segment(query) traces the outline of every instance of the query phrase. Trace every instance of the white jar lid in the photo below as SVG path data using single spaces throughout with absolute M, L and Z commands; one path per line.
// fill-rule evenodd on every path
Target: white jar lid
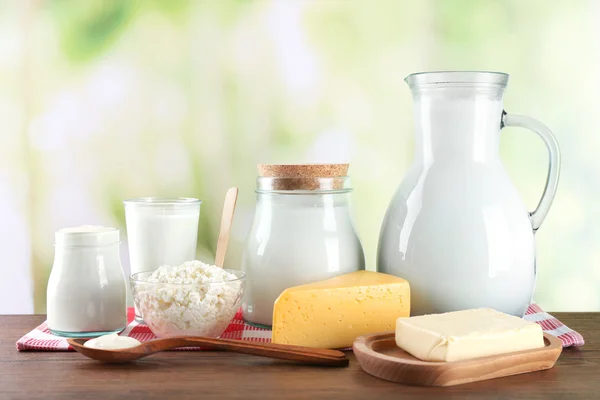
M 55 246 L 101 246 L 119 243 L 119 230 L 116 228 L 92 225 L 83 225 L 83 226 L 63 228 L 55 232 Z

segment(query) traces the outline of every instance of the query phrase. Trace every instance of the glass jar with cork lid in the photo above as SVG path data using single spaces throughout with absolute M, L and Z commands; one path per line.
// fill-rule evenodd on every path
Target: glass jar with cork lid
M 257 198 L 254 220 L 246 240 L 242 267 L 248 279 L 243 307 L 244 319 L 249 323 L 261 326 L 271 326 L 274 302 L 282 291 L 290 287 L 322 280 L 365 269 L 364 253 L 352 221 L 350 209 L 350 195 L 352 191 L 347 173 L 349 164 L 324 164 L 272 165 L 260 164 L 256 190 Z

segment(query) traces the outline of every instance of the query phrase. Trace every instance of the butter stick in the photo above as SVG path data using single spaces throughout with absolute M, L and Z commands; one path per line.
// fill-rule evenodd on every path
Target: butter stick
M 543 331 L 539 325 L 525 320 L 490 309 L 477 309 L 397 319 L 395 338 L 398 346 L 415 357 L 425 361 L 456 361 L 544 347 Z

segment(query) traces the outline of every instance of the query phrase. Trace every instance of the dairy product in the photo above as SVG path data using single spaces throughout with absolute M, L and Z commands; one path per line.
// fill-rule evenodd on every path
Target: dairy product
M 360 241 L 356 234 L 352 223 L 347 193 L 276 194 L 260 193 L 257 203 L 254 221 L 247 239 L 242 264 L 248 278 L 244 306 L 244 319 L 253 323 L 270 326 L 272 322 L 274 301 L 286 288 L 327 279 L 340 275 L 364 269 L 364 255 Z
M 162 265 L 177 265 L 195 258 L 199 215 L 201 200 L 186 198 L 140 198 L 125 201 L 127 231 L 131 269 L 131 274 L 146 271 L 153 271 Z
M 81 226 L 58 230 L 55 235 L 55 257 L 47 288 L 47 326 L 54 334 L 73 337 L 82 337 L 95 336 L 124 329 L 127 323 L 126 304 L 126 283 L 120 260 L 119 247 L 119 229 L 100 226 Z
M 120 336 L 116 333 L 112 333 L 114 334 L 103 335 L 85 342 L 83 346 L 96 349 L 109 350 L 113 350 L 124 349 L 138 346 L 142 343 L 135 338 L 124 336 Z
M 163 337 L 185 335 L 215 337 L 220 335 L 226 328 L 235 315 L 240 306 L 244 285 L 243 273 L 225 270 L 213 265 L 205 264 L 199 261 L 190 261 L 178 266 L 161 266 L 144 281 L 135 281 L 133 287 L 135 303 L 145 322 L 156 336 Z
M 359 271 L 323 281 L 290 288 L 284 291 L 275 302 L 273 320 L 272 343 L 288 344 L 321 348 L 341 348 L 350 347 L 357 336 L 378 332 L 393 330 L 397 318 L 410 316 L 410 292 L 409 283 L 403 279 L 385 274 L 368 271 Z
M 549 180 L 543 206 L 530 215 L 506 171 L 499 155 L 500 129 L 506 121 L 502 99 L 507 75 L 476 72 L 434 72 L 406 77 L 414 97 L 415 154 L 414 160 L 390 204 L 382 225 L 378 250 L 377 271 L 404 277 L 411 283 L 413 316 L 487 307 L 520 317 L 524 315 L 533 297 L 536 278 L 535 247 L 534 232 L 541 215 L 547 212 L 556 187 L 554 181 Z M 550 157 L 552 176 L 558 171 L 559 161 Z M 544 139 L 550 149 L 554 140 Z
M 539 325 L 525 320 L 490 309 L 475 309 L 441 314 L 436 314 L 407 318 L 398 318 L 396 326 L 396 342 L 399 347 L 421 360 L 430 361 L 455 361 L 544 347 L 543 331 Z
M 153 271 L 162 265 L 177 265 L 195 258 L 199 215 L 201 201 L 196 199 L 176 198 L 139 198 L 125 201 L 127 232 L 131 269 L 132 274 L 145 271 Z

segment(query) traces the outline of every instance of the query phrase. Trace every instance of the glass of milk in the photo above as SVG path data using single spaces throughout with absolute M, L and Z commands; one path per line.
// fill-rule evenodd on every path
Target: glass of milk
M 124 200 L 131 274 L 155 270 L 162 265 L 178 265 L 196 258 L 197 237 L 201 200 L 193 198 L 177 198 L 144 197 Z M 141 321 L 141 317 L 136 309 L 136 320 Z

